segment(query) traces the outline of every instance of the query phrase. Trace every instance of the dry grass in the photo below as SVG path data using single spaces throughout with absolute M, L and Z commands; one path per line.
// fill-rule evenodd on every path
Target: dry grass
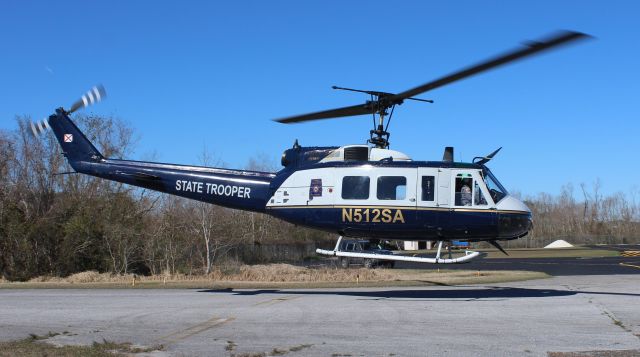
M 522 271 L 485 271 L 398 269 L 339 269 L 332 267 L 309 268 L 284 264 L 271 264 L 269 265 L 243 265 L 215 271 L 208 275 L 159 275 L 153 276 L 117 275 L 92 271 L 81 272 L 67 277 L 39 277 L 24 283 L 0 283 L 0 288 L 122 288 L 126 287 L 161 288 L 296 288 L 367 286 L 405 286 L 473 284 L 528 280 L 548 277 L 545 273 Z
M 349 269 L 323 268 L 309 268 L 296 266 L 285 264 L 272 264 L 266 265 L 241 266 L 237 274 L 227 275 L 214 272 L 212 278 L 221 281 L 240 281 L 263 282 L 317 282 L 322 281 L 345 282 L 351 282 L 357 280 L 368 281 L 391 280 L 399 274 L 395 271 L 384 269 Z
M 134 274 L 119 275 L 108 273 L 100 273 L 96 271 L 86 271 L 71 275 L 67 277 L 43 276 L 33 278 L 28 281 L 30 283 L 67 283 L 71 284 L 94 283 L 125 283 L 130 282 L 134 279 Z
M 141 348 L 133 346 L 131 343 L 117 343 L 105 340 L 101 343 L 95 342 L 89 346 L 77 346 L 73 345 L 61 346 L 56 346 L 40 341 L 54 336 L 41 336 L 31 335 L 31 337 L 18 341 L 0 342 L 0 357 L 19 356 L 29 356 L 74 357 L 78 356 L 101 357 L 126 356 L 141 353 L 147 353 L 163 349 L 162 345 L 155 348 Z
M 155 282 L 200 281 L 204 280 L 217 281 L 273 282 L 306 282 L 329 281 L 339 282 L 359 280 L 364 281 L 393 280 L 398 274 L 391 270 L 377 269 L 363 269 L 309 268 L 285 264 L 270 264 L 268 265 L 243 265 L 229 271 L 215 270 L 210 275 L 186 275 L 180 274 L 172 275 L 138 276 L 133 274 L 119 275 L 108 273 L 100 273 L 96 271 L 87 271 L 78 273 L 65 277 L 42 276 L 31 279 L 28 283 L 65 283 L 72 284 L 95 283 L 132 283 L 135 277 L 136 283 Z

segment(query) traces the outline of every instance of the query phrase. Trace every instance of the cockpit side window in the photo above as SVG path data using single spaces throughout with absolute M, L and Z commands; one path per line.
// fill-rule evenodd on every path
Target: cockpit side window
M 471 206 L 472 202 L 472 194 L 473 180 L 471 174 L 466 173 L 456 174 L 455 183 L 455 206 Z
M 474 197 L 473 202 L 474 206 L 484 206 L 488 204 L 477 180 L 474 183 L 474 188 L 473 193 L 474 191 Z
M 493 200 L 496 204 L 501 200 L 509 194 L 506 190 L 489 170 L 484 170 L 484 178 L 488 189 L 491 196 Z

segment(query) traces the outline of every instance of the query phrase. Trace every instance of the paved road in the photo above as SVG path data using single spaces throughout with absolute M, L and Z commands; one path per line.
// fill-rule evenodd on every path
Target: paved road
M 427 270 L 439 269 L 488 270 L 518 270 L 539 271 L 554 276 L 589 275 L 636 274 L 640 274 L 640 258 L 636 257 L 632 258 L 618 257 L 601 257 L 599 258 L 509 258 L 481 259 L 463 264 L 435 265 L 406 262 L 396 262 L 396 267 L 402 269 L 423 269 Z
M 511 355 L 544 356 L 548 351 L 631 350 L 640 355 L 640 278 L 636 275 L 565 276 L 532 281 L 481 286 L 296 290 L 145 290 L 141 289 L 85 290 L 0 290 L 0 340 L 23 338 L 30 333 L 68 332 L 49 340 L 59 343 L 89 343 L 106 339 L 149 346 L 160 343 L 167 347 L 163 354 L 227 356 L 232 354 L 270 352 L 275 349 L 288 350 L 287 356 L 334 356 L 338 355 L 367 356 L 416 356 L 433 355 L 456 356 L 496 356 Z
M 598 249 L 613 250 L 622 252 L 623 251 L 636 250 L 640 250 L 640 244 L 630 244 L 610 245 L 602 244 L 600 245 L 592 245 L 586 246 L 589 248 Z

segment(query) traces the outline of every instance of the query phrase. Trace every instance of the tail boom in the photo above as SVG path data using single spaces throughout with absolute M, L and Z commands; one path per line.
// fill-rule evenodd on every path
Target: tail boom
M 261 172 L 166 164 L 147 162 L 104 159 L 95 162 L 85 161 L 76 163 L 75 167 L 76 171 L 98 177 L 205 202 L 231 208 L 260 212 L 264 212 L 267 201 L 271 195 L 269 191 L 269 186 L 274 174 Z
M 203 167 L 149 162 L 107 159 L 100 153 L 72 121 L 63 109 L 57 109 L 56 114 L 49 117 L 48 122 L 70 164 L 76 172 L 179 196 L 227 207 L 251 211 L 264 212 L 266 204 L 271 195 L 270 184 L 275 174 L 263 172 Z

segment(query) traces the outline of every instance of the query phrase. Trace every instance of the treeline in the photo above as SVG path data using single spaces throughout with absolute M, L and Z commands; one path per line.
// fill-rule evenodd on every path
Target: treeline
M 261 259 L 240 248 L 283 243 L 299 243 L 335 240 L 331 235 L 294 226 L 266 215 L 233 210 L 162 194 L 88 176 L 72 173 L 53 135 L 48 134 L 36 139 L 31 134 L 27 118 L 19 117 L 18 130 L 0 133 L 0 278 L 11 280 L 22 280 L 41 275 L 54 275 L 65 276 L 79 271 L 94 270 L 117 273 L 162 274 L 197 274 L 206 273 L 227 259 Z M 130 127 L 118 119 L 92 116 L 78 116 L 73 119 L 106 157 L 122 158 L 130 155 L 135 144 L 135 138 Z M 267 160 L 259 158 L 250 160 L 247 169 L 269 169 Z M 202 155 L 202 161 L 211 161 L 210 156 Z
M 545 193 L 541 193 L 533 197 L 525 197 L 524 201 L 532 211 L 534 219 L 534 228 L 527 237 L 516 241 L 509 242 L 508 247 L 542 247 L 558 239 L 563 239 L 573 244 L 627 244 L 640 242 L 640 202 L 637 190 L 625 194 L 620 192 L 606 196 L 601 193 L 601 184 L 599 180 L 590 185 L 582 184 L 577 188 L 572 184 L 568 184 L 562 187 L 560 195 L 554 196 Z
M 36 139 L 31 135 L 27 118 L 18 117 L 18 130 L 0 132 L 0 279 L 22 280 L 41 275 L 65 276 L 79 271 L 92 270 L 117 273 L 159 274 L 166 273 L 202 274 L 231 260 L 241 260 L 248 263 L 270 258 L 283 259 L 276 253 L 295 249 L 295 244 L 318 242 L 329 248 L 336 236 L 291 225 L 266 215 L 232 210 L 149 191 L 84 175 L 73 174 L 52 135 L 48 134 Z M 566 239 L 575 244 L 616 243 L 638 242 L 640 235 L 640 209 L 636 196 L 619 194 L 603 197 L 597 184 L 591 187 L 580 185 L 579 196 L 571 185 L 564 186 L 560 197 L 543 194 L 525 199 L 534 214 L 534 230 L 528 237 L 507 243 L 509 247 L 540 247 L 556 239 Z M 105 156 L 115 158 L 130 157 L 136 142 L 133 130 L 120 120 L 111 117 L 77 116 L 75 121 Z M 249 161 L 247 169 L 273 171 L 268 159 L 259 156 Z M 200 157 L 202 165 L 213 164 L 209 154 Z M 286 244 L 285 248 L 270 246 L 274 244 Z

